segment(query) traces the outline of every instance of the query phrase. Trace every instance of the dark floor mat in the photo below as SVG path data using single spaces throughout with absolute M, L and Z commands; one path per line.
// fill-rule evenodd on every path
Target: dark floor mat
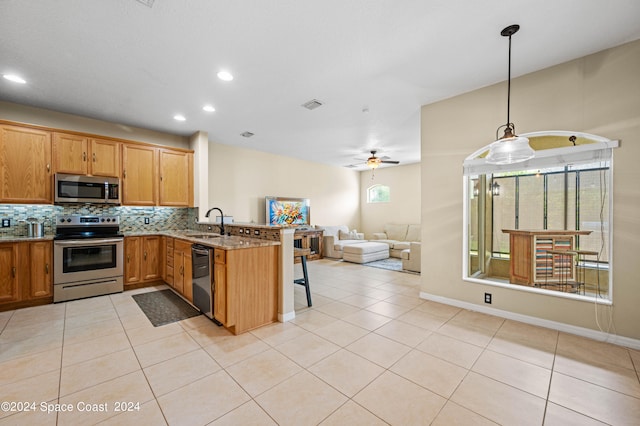
M 156 327 L 193 317 L 200 315 L 200 312 L 183 300 L 172 291 L 168 289 L 132 295 L 133 298 L 153 325 Z

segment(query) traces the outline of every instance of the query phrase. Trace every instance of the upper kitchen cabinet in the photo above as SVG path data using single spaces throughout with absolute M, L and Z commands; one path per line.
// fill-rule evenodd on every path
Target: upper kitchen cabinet
M 193 206 L 193 154 L 186 152 L 168 149 L 159 149 L 159 204 L 163 206 L 186 207 Z
M 152 206 L 157 204 L 157 187 L 156 183 L 157 169 L 157 149 L 153 147 L 135 144 L 123 144 L 122 153 L 122 185 L 123 189 L 122 194 L 122 205 L 129 205 Z
M 61 133 L 55 132 L 53 138 L 53 148 L 54 170 L 59 173 L 116 177 L 120 176 L 120 142 L 99 139 L 95 139 L 80 135 Z
M 0 170 L 0 202 L 9 203 L 23 203 L 46 204 L 52 203 L 51 178 L 52 174 L 51 159 L 51 133 L 46 131 L 25 127 L 6 125 L 0 125 Z

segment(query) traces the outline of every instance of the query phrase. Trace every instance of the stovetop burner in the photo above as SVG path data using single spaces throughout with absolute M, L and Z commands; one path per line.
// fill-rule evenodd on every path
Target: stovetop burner
M 76 215 L 70 215 L 68 216 L 57 216 L 56 221 L 56 233 L 53 240 L 75 239 L 106 238 L 123 237 L 119 228 L 119 216 Z

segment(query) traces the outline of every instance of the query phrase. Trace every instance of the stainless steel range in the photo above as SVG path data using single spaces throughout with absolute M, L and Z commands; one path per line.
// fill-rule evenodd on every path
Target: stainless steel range
M 53 296 L 54 302 L 59 302 L 119 292 L 123 292 L 123 236 L 119 230 L 119 216 L 103 216 L 73 215 L 71 216 L 57 216 L 56 221 L 56 234 L 54 238 L 54 287 Z

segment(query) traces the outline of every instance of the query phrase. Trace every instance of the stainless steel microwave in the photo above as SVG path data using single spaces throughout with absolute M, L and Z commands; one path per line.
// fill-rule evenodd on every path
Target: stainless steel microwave
M 55 203 L 85 203 L 108 204 L 120 205 L 120 182 L 119 178 L 113 177 L 104 177 L 77 175 L 60 174 L 55 174 L 55 195 L 54 199 Z

